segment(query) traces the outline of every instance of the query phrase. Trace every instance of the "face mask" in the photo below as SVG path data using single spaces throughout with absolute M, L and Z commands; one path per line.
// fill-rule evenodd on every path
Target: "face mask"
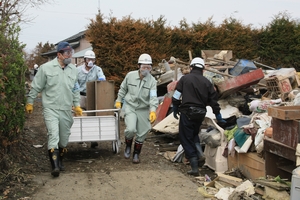
M 65 58 L 63 61 L 64 64 L 67 65 L 71 63 L 71 58 Z
M 151 72 L 149 70 L 140 70 L 140 73 L 143 74 L 141 75 L 145 77 Z
M 94 63 L 91 61 L 89 61 L 87 66 L 89 67 L 93 67 Z

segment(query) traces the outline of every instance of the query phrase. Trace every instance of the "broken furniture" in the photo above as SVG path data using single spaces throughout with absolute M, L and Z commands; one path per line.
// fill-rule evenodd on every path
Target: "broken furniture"
M 283 107 L 281 106 L 277 107 L 273 106 L 268 108 L 268 113 L 272 118 L 273 138 L 269 138 L 265 137 L 264 142 L 265 159 L 265 163 L 266 175 L 276 176 L 280 175 L 281 178 L 285 178 L 291 180 L 292 172 L 296 167 L 296 149 L 297 145 L 300 141 L 300 119 L 300 115 L 299 106 L 295 106 L 289 107 L 290 106 Z

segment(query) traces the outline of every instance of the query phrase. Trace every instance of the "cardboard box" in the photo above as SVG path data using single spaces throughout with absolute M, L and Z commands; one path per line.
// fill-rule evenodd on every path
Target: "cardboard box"
M 244 153 L 242 154 L 236 153 L 234 157 L 233 157 L 229 155 L 228 158 L 228 167 L 229 169 L 238 168 L 246 178 L 251 179 L 256 179 L 260 177 L 265 177 L 265 160 L 260 157 L 259 157 L 257 153 Z
M 270 106 L 272 107 L 268 107 L 268 115 L 272 117 L 284 120 L 287 120 L 300 119 L 300 106 Z

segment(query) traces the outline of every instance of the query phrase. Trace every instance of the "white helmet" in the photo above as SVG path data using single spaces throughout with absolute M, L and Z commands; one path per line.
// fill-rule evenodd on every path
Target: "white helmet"
M 202 68 L 202 70 L 205 66 L 204 61 L 202 58 L 198 57 L 197 57 L 193 59 L 190 64 L 190 67 L 195 67 Z
M 85 52 L 84 58 L 90 58 L 95 59 L 95 53 L 91 50 L 89 50 Z
M 38 67 L 38 65 L 36 64 L 34 64 L 34 69 L 37 69 Z
M 145 53 L 143 54 L 141 54 L 138 60 L 138 64 L 151 64 L 152 66 L 152 59 L 150 55 Z

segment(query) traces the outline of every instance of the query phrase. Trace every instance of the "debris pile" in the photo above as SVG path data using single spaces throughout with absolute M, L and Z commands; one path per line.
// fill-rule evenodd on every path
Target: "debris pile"
M 288 123 L 292 126 L 296 123 L 300 124 L 300 121 L 294 122 L 292 121 L 300 119 L 300 84 L 299 73 L 293 68 L 286 68 L 276 69 L 258 62 L 257 58 L 253 60 L 240 59 L 236 61 L 231 61 L 233 51 L 227 50 L 203 50 L 201 55 L 206 64 L 204 76 L 212 82 L 219 94 L 219 101 L 222 116 L 228 122 L 224 124 L 218 124 L 211 109 L 208 105 L 206 117 L 202 125 L 199 134 L 206 159 L 204 165 L 218 173 L 218 177 L 209 186 L 204 185 L 199 191 L 205 196 L 213 192 L 215 197 L 219 198 L 217 193 L 221 193 L 223 197 L 227 195 L 231 199 L 248 199 L 245 197 L 257 194 L 270 197 L 275 194 L 285 199 L 289 195 L 290 183 L 292 172 L 300 162 L 296 166 L 296 160 L 300 160 L 300 146 L 298 142 L 300 138 L 299 128 L 294 134 L 292 128 L 285 130 L 287 136 L 278 137 L 279 129 L 278 123 L 282 123 L 281 127 Z M 183 75 L 183 69 L 189 64 L 171 56 L 170 61 L 163 60 L 153 72 L 153 76 L 158 80 L 158 89 L 160 93 L 160 104 L 157 110 L 157 120 L 152 128 L 153 133 L 162 133 L 168 135 L 178 135 L 178 121 L 173 117 L 171 99 L 177 82 Z M 231 172 L 239 169 L 247 181 L 242 182 L 233 189 L 219 183 L 220 174 Z M 177 151 L 167 151 L 164 156 L 172 162 L 184 162 L 184 151 L 179 143 Z M 291 113 L 292 118 L 277 120 L 279 113 L 275 108 L 291 108 L 285 113 Z M 273 184 L 275 179 L 266 177 L 282 177 L 280 183 Z M 297 142 L 290 150 L 287 146 L 292 140 Z M 270 169 L 266 166 L 277 166 L 278 170 Z M 295 151 L 298 145 L 299 150 Z M 214 186 L 214 190 L 210 186 Z

